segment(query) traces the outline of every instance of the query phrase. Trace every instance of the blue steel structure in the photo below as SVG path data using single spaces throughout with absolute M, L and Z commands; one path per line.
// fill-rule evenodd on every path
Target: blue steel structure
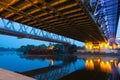
M 2 34 L 16 36 L 19 38 L 28 38 L 33 39 L 46 41 L 53 42 L 61 43 L 66 44 L 70 44 L 70 38 L 69 38 L 59 35 L 52 33 L 42 30 L 38 29 L 25 25 L 18 23 L 8 20 L 0 18 L 0 34 Z
M 117 30 L 118 20 L 118 16 L 119 18 L 118 13 L 118 0 L 111 0 L 113 1 L 109 0 L 103 0 L 99 1 L 98 5 L 94 14 L 96 18 L 97 19 L 99 24 L 100 24 L 100 26 L 104 32 L 105 36 L 109 39 L 110 43 L 114 42 L 115 40 Z
M 114 42 L 115 42 L 116 35 L 118 23 L 119 15 L 119 0 L 86 0 L 85 4 L 86 3 L 88 7 L 87 7 L 90 12 L 93 13 L 94 16 L 96 21 L 97 22 L 99 26 L 102 30 L 104 34 L 108 40 L 110 44 Z

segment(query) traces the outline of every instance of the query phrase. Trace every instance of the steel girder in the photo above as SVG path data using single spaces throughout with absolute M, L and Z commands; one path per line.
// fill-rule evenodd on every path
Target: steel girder
M 115 42 L 116 34 L 118 25 L 118 21 L 119 17 L 118 19 L 119 15 L 118 13 L 119 11 L 119 7 L 118 9 L 119 5 L 119 0 L 86 0 L 83 2 L 87 5 L 86 6 L 90 12 L 94 15 L 95 19 L 96 23 L 97 22 L 103 33 L 106 37 L 110 43 Z
M 0 28 L 0 34 L 10 35 L 19 37 L 20 38 L 28 38 L 40 40 L 52 42 L 54 42 L 66 44 L 70 44 L 70 38 L 69 38 L 62 36 L 52 33 L 42 30 L 35 28 L 25 25 L 21 24 L 8 20 L 1 18 L 0 19 L 0 25 L 1 23 Z

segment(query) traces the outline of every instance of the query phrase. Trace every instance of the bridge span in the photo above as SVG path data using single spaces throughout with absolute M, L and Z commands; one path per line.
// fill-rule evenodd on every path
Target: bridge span
M 92 44 L 97 44 L 101 42 L 105 42 L 105 43 L 109 42 L 110 43 L 115 42 L 115 39 L 117 30 L 118 18 L 120 9 L 120 1 L 118 0 L 0 0 L 0 17 L 23 24 L 34 27 L 34 28 L 41 29 L 46 31 L 51 32 L 64 36 L 80 41 L 85 42 L 92 42 Z
M 1 22 L 0 27 L 0 34 L 10 35 L 15 36 L 19 38 L 28 38 L 33 39 L 46 41 L 50 42 L 54 42 L 59 43 L 66 44 L 70 45 L 70 38 L 69 38 L 52 33 L 48 32 L 47 32 L 43 30 L 38 29 L 25 25 L 13 22 L 14 21 L 7 20 L 0 18 L 0 24 Z

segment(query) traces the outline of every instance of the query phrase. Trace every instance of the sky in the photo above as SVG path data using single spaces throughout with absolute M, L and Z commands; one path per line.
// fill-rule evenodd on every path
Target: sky
M 18 48 L 23 45 L 29 45 L 27 44 L 33 45 L 37 45 L 44 44 L 48 45 L 49 43 L 48 42 L 35 40 L 24 38 L 19 38 L 14 36 L 2 35 L 0 33 L 0 47 L 11 48 Z
M 9 48 L 18 48 L 23 45 L 29 45 L 27 44 L 32 45 L 37 45 L 35 46 L 39 45 L 44 44 L 48 46 L 50 42 L 37 40 L 24 38 L 20 38 L 13 36 L 4 35 L 0 34 L 0 47 Z M 71 42 L 72 44 L 76 44 L 78 46 L 83 46 L 84 44 L 80 42 L 73 42 L 75 43 Z
M 39 45 L 44 44 L 48 46 L 50 42 L 43 41 L 30 39 L 24 38 L 20 38 L 13 36 L 4 35 L 0 34 L 0 47 L 11 48 L 18 48 L 23 45 L 29 45 L 27 44 L 33 45 L 37 45 L 35 46 Z M 120 21 L 119 19 L 118 25 L 117 34 L 116 33 L 116 38 L 120 38 Z M 83 46 L 84 44 L 84 43 L 76 41 L 77 42 L 71 42 L 71 43 L 76 45 L 79 46 Z
M 120 38 L 120 18 L 119 16 L 118 28 L 117 29 L 116 38 Z

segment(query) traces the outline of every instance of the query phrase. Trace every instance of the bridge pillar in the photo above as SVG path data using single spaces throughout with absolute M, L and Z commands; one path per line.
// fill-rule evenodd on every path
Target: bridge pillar
M 109 39 L 108 42 L 109 40 L 110 49 L 116 49 L 117 47 L 117 45 L 115 41 L 115 35 L 113 34 L 111 34 Z
M 115 35 L 113 34 L 111 34 L 109 38 L 109 40 L 108 40 L 110 45 L 114 43 L 115 41 Z

